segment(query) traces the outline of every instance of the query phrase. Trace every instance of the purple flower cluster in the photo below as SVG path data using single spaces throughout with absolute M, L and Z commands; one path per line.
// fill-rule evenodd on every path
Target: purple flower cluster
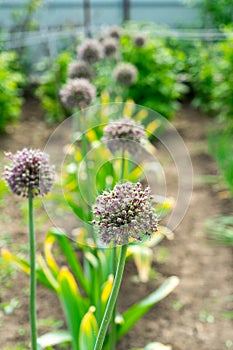
M 101 44 L 96 40 L 94 39 L 86 39 L 79 47 L 78 45 L 77 51 L 79 58 L 84 61 L 90 64 L 93 64 L 99 61 L 103 58 L 103 52 Z
M 102 141 L 103 141 L 112 153 L 114 153 L 120 150 L 123 151 L 128 151 L 130 154 L 135 155 L 140 151 L 141 147 L 141 141 L 145 140 L 146 136 L 144 128 L 142 124 L 138 123 L 133 120 L 129 118 L 124 118 L 117 120 L 113 120 L 104 128 Z
M 118 42 L 117 43 L 116 39 L 109 37 L 111 38 L 105 38 L 102 43 L 103 47 L 103 49 L 105 57 L 116 57 L 116 56 L 118 52 L 118 47 L 119 49 Z
M 43 195 L 49 193 L 54 182 L 55 175 L 53 167 L 49 163 L 49 155 L 39 150 L 34 150 L 25 148 L 20 151 L 18 151 L 14 154 L 10 153 L 6 153 L 6 157 L 10 159 L 12 163 L 10 166 L 5 166 L 4 177 L 9 187 L 13 193 L 26 197 L 32 196 Z
M 71 109 L 71 110 L 75 108 L 84 109 L 89 106 L 94 99 L 95 98 L 96 90 L 95 88 L 88 80 L 84 79 L 70 79 L 64 87 L 60 90 L 60 94 L 61 100 L 64 105 L 67 109 Z
M 108 36 L 116 39 L 119 40 L 121 36 L 121 31 L 122 31 L 120 27 L 116 25 L 115 25 L 111 27 L 110 27 L 108 31 Z
M 138 73 L 137 68 L 133 65 L 131 63 L 127 63 L 121 62 L 116 67 L 113 72 L 113 76 L 117 82 L 118 83 L 123 86 L 128 87 L 132 85 L 137 81 Z
M 71 79 L 79 78 L 83 78 L 88 80 L 91 81 L 93 77 L 93 72 L 92 68 L 87 62 L 83 61 L 79 60 L 81 61 L 76 61 L 71 63 L 68 68 L 68 77 Z
M 158 223 L 156 214 L 152 204 L 151 192 L 149 187 L 143 189 L 141 184 L 139 183 L 134 184 L 130 182 L 119 184 L 117 184 L 112 191 L 108 192 L 107 191 L 97 197 L 96 203 L 93 210 L 95 220 L 93 222 L 98 229 L 99 236 L 103 243 L 107 244 L 111 243 L 115 245 L 121 245 L 129 243 L 131 240 L 141 241 L 144 236 L 150 236 L 157 231 L 157 227 Z
M 133 40 L 135 46 L 137 46 L 139 48 L 143 47 L 144 45 L 145 47 L 146 39 L 145 35 L 144 35 L 140 33 L 139 33 L 137 34 L 136 34 Z

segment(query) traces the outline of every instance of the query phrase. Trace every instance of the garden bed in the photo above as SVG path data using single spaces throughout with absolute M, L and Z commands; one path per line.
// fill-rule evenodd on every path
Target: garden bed
M 205 238 L 205 221 L 216 215 L 231 214 L 233 207 L 227 191 L 218 182 L 218 176 L 213 184 L 208 181 L 210 175 L 217 176 L 217 166 L 207 151 L 206 132 L 211 120 L 195 111 L 189 106 L 184 106 L 177 116 L 174 123 L 188 147 L 192 159 L 194 170 L 194 189 L 190 207 L 183 221 L 176 230 L 174 241 L 163 241 L 155 251 L 155 256 L 159 257 L 154 263 L 154 268 L 159 278 L 150 280 L 148 284 L 140 284 L 130 279 L 136 270 L 132 262 L 127 265 L 121 290 L 119 304 L 120 309 L 124 309 L 155 289 L 166 276 L 177 275 L 180 279 L 180 284 L 172 294 L 157 305 L 138 323 L 118 345 L 118 350 L 122 350 L 145 346 L 147 342 L 156 341 L 166 344 L 171 344 L 173 350 L 221 350 L 233 348 L 232 329 L 232 321 L 224 316 L 224 312 L 230 311 L 232 280 L 232 250 L 228 247 L 217 246 Z M 4 276 L 4 282 L 0 290 L 0 304 L 8 303 L 15 297 L 16 303 L 12 307 L 12 314 L 6 315 L 5 309 L 1 312 L 0 321 L 0 330 L 1 348 L 15 350 L 27 349 L 26 345 L 29 339 L 28 302 L 28 278 L 21 273 L 10 271 L 9 276 Z M 39 147 L 43 148 L 54 127 L 47 127 L 43 121 L 43 115 L 35 99 L 24 103 L 22 122 L 5 136 L 1 137 L 0 144 L 0 151 L 15 151 L 25 146 Z M 7 203 L 2 209 L 0 227 L 0 241 L 12 250 L 24 249 L 27 242 L 27 228 L 22 223 L 19 206 L 20 200 L 12 196 L 7 199 Z M 62 316 L 58 300 L 46 289 L 39 285 L 38 290 L 38 316 L 41 326 L 38 333 L 43 334 L 46 330 L 60 326 L 55 320 L 60 320 Z M 164 163 L 169 196 L 175 191 L 173 167 L 166 159 Z M 37 233 L 38 251 L 41 247 L 46 233 L 50 225 L 46 220 L 42 220 Z M 165 160 L 166 156 L 162 150 L 158 159 Z M 21 348 L 15 345 L 22 344 Z

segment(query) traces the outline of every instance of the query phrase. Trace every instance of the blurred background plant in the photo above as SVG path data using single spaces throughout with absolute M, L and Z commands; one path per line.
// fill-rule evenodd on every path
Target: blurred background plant
M 21 69 L 26 76 L 30 72 L 32 63 L 30 57 L 27 46 L 25 41 L 27 36 L 27 32 L 34 31 L 38 29 L 38 24 L 35 18 L 36 13 L 42 5 L 42 0 L 27 0 L 23 5 L 22 9 L 17 9 L 12 11 L 13 24 L 10 28 L 9 31 L 11 35 L 10 38 L 14 39 L 14 35 L 17 35 L 17 41 L 22 44 L 16 49 L 18 56 L 18 63 Z
M 219 244 L 231 246 L 233 246 L 233 217 L 231 216 L 221 216 L 219 217 L 211 218 L 206 221 L 206 233 L 209 238 L 214 240 Z
M 221 28 L 221 26 L 225 25 L 232 24 L 233 20 L 233 3 L 228 1 L 229 0 L 213 0 L 215 1 L 209 0 L 184 0 L 185 3 L 187 3 L 192 6 L 198 6 L 200 10 L 202 22 L 201 23 L 203 27 L 212 28 Z
M 63 106 L 60 101 L 59 92 L 62 86 L 66 82 L 67 76 L 67 72 L 68 66 L 72 59 L 72 54 L 68 52 L 63 52 L 57 57 L 56 57 L 51 66 L 50 60 L 44 60 L 37 64 L 37 73 L 40 77 L 38 79 L 39 85 L 35 91 L 35 95 L 40 99 L 42 107 L 45 112 L 45 118 L 48 123 L 52 123 L 62 121 L 65 117 L 69 115 Z
M 0 105 L 1 109 L 0 122 L 0 133 L 3 133 L 11 124 L 15 124 L 18 120 L 21 113 L 21 107 L 23 102 L 22 95 L 22 90 L 25 79 L 23 75 L 19 70 L 19 66 L 17 60 L 17 54 L 13 52 L 1 52 L 0 55 Z

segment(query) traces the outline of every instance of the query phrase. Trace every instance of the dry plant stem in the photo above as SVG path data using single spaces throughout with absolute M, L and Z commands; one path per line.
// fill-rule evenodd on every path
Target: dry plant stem
M 37 350 L 37 334 L 36 313 L 36 268 L 35 247 L 35 240 L 34 227 L 33 206 L 33 198 L 31 193 L 29 193 L 28 202 L 28 211 L 29 227 L 29 231 L 30 253 L 30 317 L 31 339 L 31 349 L 33 350 Z
M 101 323 L 94 350 L 102 350 L 103 345 L 107 331 L 112 315 L 116 302 L 118 296 L 121 283 L 124 270 L 127 249 L 128 245 L 126 244 L 120 248 L 120 255 L 119 259 L 116 273 L 113 285 L 113 288 L 107 304 L 103 318 Z

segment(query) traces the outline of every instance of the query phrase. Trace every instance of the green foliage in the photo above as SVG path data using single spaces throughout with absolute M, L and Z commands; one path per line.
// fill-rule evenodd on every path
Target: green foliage
M 233 39 L 229 32 L 231 26 L 224 31 L 226 39 L 220 42 L 206 44 L 199 41 L 186 47 L 186 51 L 190 53 L 187 56 L 187 70 L 190 84 L 194 92 L 194 96 L 193 103 L 195 107 L 199 108 L 205 112 L 213 114 L 222 120 L 228 120 L 233 118 L 233 101 L 232 97 L 233 85 L 233 73 L 232 69 L 233 61 Z
M 11 29 L 11 32 L 18 32 L 16 31 L 23 32 L 30 31 L 35 29 L 37 25 L 33 18 L 35 14 L 35 13 L 41 5 L 41 0 L 28 0 L 24 5 L 22 10 L 21 11 L 17 10 L 13 11 L 12 15 L 14 23 L 14 25 Z
M 5 195 L 8 193 L 9 190 L 6 184 L 5 180 L 0 179 L 0 209 L 4 204 Z
M 232 137 L 233 133 L 233 122 L 226 124 L 220 128 L 219 126 L 216 130 L 211 132 L 209 136 L 209 144 L 211 153 L 215 158 L 217 162 L 221 172 L 230 189 L 230 190 L 233 195 L 233 156 L 232 158 L 233 150 L 233 141 Z
M 190 53 L 187 60 L 188 64 L 189 81 L 191 86 L 194 91 L 194 96 L 193 103 L 194 107 L 202 109 L 204 112 L 208 113 L 212 112 L 213 90 L 215 84 L 215 80 L 214 82 L 217 67 L 213 62 L 215 59 L 215 57 L 212 44 L 209 44 L 208 46 L 201 42 L 197 42 L 188 49 L 190 49 Z
M 219 244 L 230 245 L 228 246 L 233 246 L 233 217 L 231 216 L 224 216 L 220 217 L 217 217 L 207 220 L 206 225 L 206 230 L 207 234 L 210 238 L 215 239 Z
M 20 96 L 21 91 L 20 89 L 24 81 L 23 75 L 18 71 L 17 62 L 17 57 L 16 53 L 12 52 L 1 52 L 0 55 L 0 111 L 0 133 L 4 132 L 9 124 L 14 123 L 18 120 L 21 111 L 22 99 Z
M 232 1 L 226 0 L 188 0 L 188 2 L 194 5 L 198 5 L 200 9 L 203 23 L 203 27 L 207 27 L 211 28 L 215 27 L 218 28 L 224 25 L 231 24 L 233 20 L 233 5 Z
M 112 73 L 116 63 L 116 60 L 104 60 L 96 65 L 97 76 L 94 82 L 99 91 L 107 90 L 113 99 L 117 96 L 121 96 L 124 101 L 130 98 L 136 103 L 152 109 L 169 119 L 172 118 L 179 107 L 179 101 L 184 96 L 187 91 L 187 86 L 182 83 L 183 72 L 185 68 L 186 56 L 182 51 L 169 48 L 164 39 L 154 38 L 147 33 L 145 46 L 141 47 L 136 47 L 131 34 L 132 30 L 130 25 L 124 30 L 125 35 L 121 37 L 119 52 L 119 56 L 122 61 L 133 64 L 138 69 L 138 78 L 137 82 L 128 88 L 118 85 L 114 80 Z M 133 25 L 133 33 L 140 32 L 140 26 Z
M 219 43 L 214 46 L 216 51 L 215 60 L 211 63 L 217 67 L 216 72 L 214 76 L 215 84 L 213 90 L 213 110 L 217 112 L 219 117 L 223 120 L 233 120 L 233 100 L 232 96 L 233 88 L 233 37 L 229 35 L 228 39 Z M 232 27 L 229 27 L 229 30 L 232 30 Z
M 62 86 L 66 82 L 67 76 L 67 67 L 71 60 L 72 56 L 69 52 L 63 52 L 57 57 L 50 68 L 46 66 L 46 62 L 41 62 L 38 66 L 38 72 L 40 75 L 39 82 L 39 86 L 36 91 L 36 95 L 41 101 L 42 106 L 46 113 L 46 119 L 49 123 L 62 121 L 65 117 L 67 115 L 67 111 L 63 107 L 60 101 L 59 92 Z
M 187 65 L 188 79 L 194 93 L 193 105 L 210 115 L 217 117 L 216 130 L 211 132 L 209 136 L 209 140 L 210 150 L 212 154 L 216 159 L 220 169 L 232 193 L 233 191 L 233 161 L 232 157 L 233 147 L 232 135 L 233 131 L 233 100 L 232 96 L 233 88 L 233 39 L 230 33 L 232 27 L 224 28 L 226 39 L 220 42 L 206 44 L 199 42 L 189 45 L 185 48 L 190 52 L 187 58 Z
M 111 276 L 113 250 L 109 249 L 99 250 L 96 257 L 95 248 L 88 248 L 82 245 L 76 243 L 72 243 L 63 233 L 53 228 L 46 237 L 44 248 L 44 257 L 40 256 L 37 261 L 37 277 L 40 282 L 54 291 L 58 296 L 63 307 L 67 322 L 69 332 L 63 331 L 58 331 L 47 334 L 38 339 L 42 348 L 64 342 L 72 342 L 72 349 L 79 349 L 80 344 L 89 342 L 88 350 L 93 348 L 96 333 L 101 320 L 101 316 L 106 306 L 111 291 L 113 280 Z M 116 323 L 121 317 L 121 322 L 117 324 L 117 339 L 119 339 L 128 332 L 139 319 L 157 303 L 171 293 L 179 282 L 177 277 L 170 277 L 156 290 L 144 299 L 133 305 L 121 315 L 117 316 Z M 89 270 L 89 273 L 81 272 L 88 287 L 87 294 L 83 289 L 81 294 L 82 282 L 73 267 L 73 261 L 70 257 L 76 257 L 75 263 L 81 267 L 76 251 L 77 248 L 82 249 L 88 263 L 84 268 Z M 29 274 L 30 270 L 27 261 L 18 258 L 14 255 L 5 250 L 2 251 L 3 256 L 6 260 L 14 262 L 21 270 Z M 52 251 L 55 244 L 59 244 L 66 257 L 66 266 L 59 267 Z M 93 305 L 93 285 L 95 273 L 98 277 L 98 282 L 95 286 L 98 297 Z M 109 350 L 109 333 L 106 339 L 104 350 Z
M 164 39 L 153 38 L 147 37 L 145 46 L 139 48 L 134 45 L 132 37 L 130 35 L 126 35 L 121 38 L 121 51 L 123 60 L 132 63 L 137 67 L 139 73 L 138 82 L 128 89 L 128 94 L 136 103 L 150 108 L 158 112 L 169 119 L 173 117 L 179 106 L 178 100 L 187 92 L 186 86 L 180 82 L 181 74 L 184 68 L 185 60 L 185 55 L 183 52 L 176 50 L 171 50 L 165 43 Z

